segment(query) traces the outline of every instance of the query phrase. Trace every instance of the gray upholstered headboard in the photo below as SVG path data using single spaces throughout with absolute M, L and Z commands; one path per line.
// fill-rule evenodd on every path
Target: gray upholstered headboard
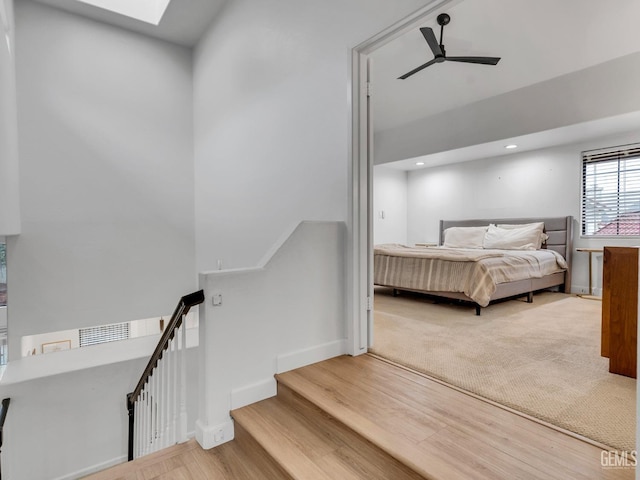
M 442 245 L 444 237 L 444 230 L 450 227 L 454 227 L 483 226 L 491 224 L 520 224 L 538 222 L 544 222 L 545 226 L 545 231 L 549 237 L 543 248 L 551 249 L 561 254 L 567 262 L 568 266 L 567 272 L 565 276 L 565 283 L 567 293 L 571 286 L 571 265 L 573 246 L 573 216 L 567 216 L 565 217 L 552 217 L 532 218 L 488 219 L 456 220 L 440 220 L 439 239 L 439 244 Z

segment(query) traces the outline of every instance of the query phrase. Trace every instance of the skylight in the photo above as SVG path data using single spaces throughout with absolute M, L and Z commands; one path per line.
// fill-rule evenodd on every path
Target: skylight
M 88 4 L 126 16 L 155 25 L 159 24 L 166 10 L 170 0 L 77 0 L 79 1 Z

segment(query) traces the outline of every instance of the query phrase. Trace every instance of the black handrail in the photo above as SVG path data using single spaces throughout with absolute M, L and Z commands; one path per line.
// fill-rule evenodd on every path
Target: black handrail
M 175 336 L 175 330 L 182 325 L 183 317 L 189 312 L 190 308 L 203 302 L 204 300 L 204 294 L 203 289 L 199 291 L 186 295 L 181 298 L 150 359 L 144 371 L 133 392 L 129 393 L 126 398 L 129 421 L 128 438 L 128 461 L 133 460 L 135 413 L 134 405 L 152 374 L 153 370 L 157 367 L 158 361 L 162 358 L 164 351 L 168 349 L 170 342 Z
M 3 441 L 3 429 L 10 402 L 10 398 L 6 398 L 2 400 L 0 410 L 0 454 Z M 2 469 L 0 463 L 0 480 L 2 476 Z

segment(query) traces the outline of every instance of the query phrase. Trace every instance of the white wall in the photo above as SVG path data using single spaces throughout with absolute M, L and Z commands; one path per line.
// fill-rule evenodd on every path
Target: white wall
M 581 152 L 585 150 L 640 142 L 640 134 L 635 133 L 608 137 L 579 144 L 568 145 L 463 163 L 411 171 L 408 176 L 408 240 L 411 244 L 426 238 L 438 240 L 439 219 L 496 218 L 559 216 L 574 216 L 574 247 L 586 247 L 599 248 L 605 245 L 637 245 L 638 239 L 594 239 L 580 238 Z M 588 255 L 575 252 L 573 259 L 572 292 L 587 293 L 588 281 Z M 594 287 L 601 288 L 601 256 L 594 257 Z
M 16 62 L 22 234 L 7 238 L 9 301 L 8 310 L 10 363 L 1 382 L 2 396 L 12 397 L 3 446 L 3 474 L 9 480 L 71 478 L 122 459 L 126 452 L 126 396 L 144 368 L 150 351 L 140 358 L 24 381 L 7 379 L 22 362 L 45 361 L 53 364 L 51 357 L 84 355 L 89 348 L 20 359 L 20 338 L 25 335 L 153 317 L 172 311 L 181 296 L 196 289 L 193 192 L 192 51 L 76 16 L 27 0 L 16 2 Z M 196 350 L 191 351 L 190 391 L 196 391 Z M 194 413 L 198 396 L 192 395 L 190 411 Z M 194 414 L 190 414 L 190 429 L 194 428 Z
M 71 349 L 80 347 L 79 336 L 79 329 L 71 329 L 30 336 L 24 336 L 21 340 L 21 348 L 20 352 L 22 356 L 38 355 L 51 353 L 43 352 L 46 344 L 58 343 L 60 342 L 64 343 L 60 347 L 61 350 Z
M 343 222 L 302 222 L 277 248 L 272 256 L 256 268 L 215 271 L 201 275 L 201 286 L 205 292 L 205 301 L 200 308 L 200 326 L 201 364 L 199 412 L 195 437 L 205 449 L 233 439 L 233 428 L 228 411 L 276 395 L 275 374 L 346 353 L 346 289 L 345 270 L 346 228 Z M 213 297 L 220 294 L 221 305 L 213 306 Z
M 192 66 L 190 50 L 79 17 L 27 0 L 16 2 L 16 29 L 22 235 L 7 238 L 8 256 L 10 360 L 20 357 L 20 336 L 153 317 L 172 310 L 180 297 L 196 288 L 194 238 L 192 120 Z
M 0 0 L 0 236 L 19 233 L 20 229 L 18 162 L 17 115 L 16 104 L 15 79 L 15 53 L 14 30 L 13 0 Z
M 375 166 L 373 180 L 373 228 L 374 244 L 391 243 L 407 244 L 407 172 L 383 166 Z
M 228 3 L 196 49 L 194 60 L 196 209 L 197 267 L 199 271 L 217 268 L 217 259 L 221 260 L 224 268 L 253 266 L 284 231 L 302 220 L 346 220 L 348 215 L 348 177 L 351 116 L 347 106 L 350 83 L 351 49 L 428 2 L 424 0 L 330 0 L 319 2 L 299 2 L 292 0 L 238 0 Z
M 51 363 L 61 361 L 60 356 L 70 358 L 69 362 L 82 363 L 82 357 L 101 357 L 94 350 L 114 350 L 121 342 L 26 358 L 11 363 L 0 386 L 3 398 L 10 397 L 11 402 L 5 425 L 2 452 L 2 479 L 7 480 L 73 480 L 115 464 L 126 461 L 127 453 L 128 415 L 126 407 L 126 394 L 133 390 L 158 339 L 156 336 L 140 358 L 38 378 L 16 383 L 6 382 L 12 368 L 44 370 L 32 364 L 44 361 Z M 187 350 L 187 416 L 188 432 L 193 435 L 197 413 L 198 347 Z

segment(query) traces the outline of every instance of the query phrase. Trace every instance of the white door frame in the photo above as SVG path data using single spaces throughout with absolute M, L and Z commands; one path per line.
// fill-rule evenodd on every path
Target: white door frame
M 448 8 L 464 0 L 430 0 L 424 7 L 352 49 L 351 88 L 349 101 L 352 115 L 351 130 L 351 162 L 349 171 L 350 201 L 348 243 L 348 274 L 347 321 L 348 325 L 347 340 L 347 352 L 353 356 L 365 353 L 372 342 L 373 328 L 373 307 L 372 198 L 373 150 L 372 120 L 369 110 L 369 91 L 375 92 L 375 85 L 370 90 L 369 77 L 369 56 L 373 51 L 409 31 L 420 26 L 427 17 L 440 13 L 443 8 Z

